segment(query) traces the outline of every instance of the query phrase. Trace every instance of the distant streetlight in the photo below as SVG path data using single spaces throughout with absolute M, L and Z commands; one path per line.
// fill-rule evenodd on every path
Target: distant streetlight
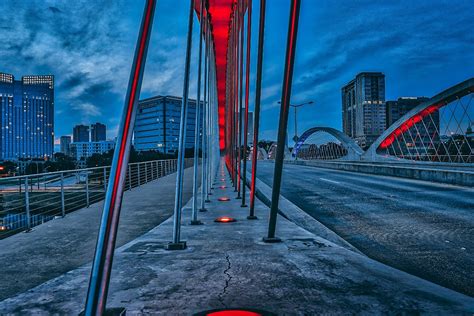
M 299 104 L 290 104 L 290 106 L 294 108 L 294 125 L 295 133 L 293 139 L 295 143 L 298 141 L 299 137 L 298 138 L 297 125 L 297 108 L 306 105 L 315 103 L 313 101 L 309 101 Z M 281 104 L 281 101 L 278 101 L 278 104 Z

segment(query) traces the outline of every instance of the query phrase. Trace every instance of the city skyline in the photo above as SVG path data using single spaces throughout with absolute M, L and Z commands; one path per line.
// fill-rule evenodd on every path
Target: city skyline
M 303 2 L 300 25 L 303 31 L 298 36 L 299 51 L 296 58 L 293 102 L 315 100 L 314 106 L 301 109 L 299 128 L 300 132 L 317 124 L 341 129 L 340 88 L 361 71 L 380 71 L 386 75 L 386 100 L 394 100 L 406 96 L 431 96 L 447 87 L 470 77 L 468 70 L 474 67 L 473 35 L 469 31 L 474 25 L 468 14 L 470 6 L 469 1 L 458 1 L 456 7 L 441 1 L 422 1 L 407 7 L 403 3 L 387 2 L 379 4 L 363 1 L 356 4 L 343 1 L 337 4 L 321 2 L 318 11 L 304 9 L 311 4 Z M 143 3 L 138 2 L 132 6 L 123 2 L 99 3 L 85 5 L 55 2 L 38 3 L 34 12 L 29 7 L 30 1 L 4 1 L 0 6 L 6 14 L 0 18 L 0 25 L 8 43 L 0 51 L 6 62 L 3 71 L 18 76 L 25 73 L 53 73 L 56 77 L 56 116 L 62 119 L 55 124 L 56 145 L 61 135 L 69 135 L 72 125 L 94 121 L 101 121 L 110 126 L 109 133 L 113 139 L 119 118 L 116 110 L 122 106 L 130 61 Z M 185 35 L 186 4 L 160 0 L 157 9 L 156 23 L 150 46 L 151 52 L 146 70 L 141 100 L 156 94 L 181 96 Z M 273 28 L 266 30 L 265 70 L 263 76 L 261 139 L 275 139 L 275 121 L 278 117 L 284 45 L 280 45 L 286 33 L 285 24 L 275 22 L 287 20 L 288 2 L 281 0 L 281 4 L 268 8 L 267 23 Z M 252 40 L 252 55 L 256 50 L 258 5 L 254 4 Z M 252 58 L 250 104 L 253 109 L 255 62 Z M 6 23 L 13 7 L 21 24 Z M 194 52 L 191 77 L 193 84 L 197 66 Z M 198 27 L 194 26 L 193 49 L 197 47 Z M 190 90 L 190 97 L 195 97 L 195 83 Z M 101 43 L 114 42 L 105 49 Z M 84 114 L 80 118 L 75 115 L 79 110 Z M 96 25 L 90 19 L 103 21 Z M 435 22 L 442 18 L 442 26 Z M 289 129 L 294 128 L 290 118 Z

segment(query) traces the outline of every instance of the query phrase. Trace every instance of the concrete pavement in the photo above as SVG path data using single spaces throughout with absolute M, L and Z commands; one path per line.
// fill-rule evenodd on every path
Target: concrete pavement
M 220 308 L 254 308 L 268 311 L 281 315 L 348 314 L 424 314 L 467 315 L 474 313 L 474 299 L 389 267 L 350 250 L 339 246 L 305 230 L 280 216 L 278 220 L 277 235 L 283 239 L 282 243 L 266 244 L 261 241 L 267 230 L 268 210 L 259 200 L 256 204 L 258 220 L 250 221 L 246 219 L 248 208 L 240 208 L 240 200 L 236 200 L 228 176 L 224 175 L 225 181 L 217 181 L 207 212 L 198 214 L 205 225 L 195 226 L 188 225 L 190 219 L 189 202 L 184 211 L 182 233 L 189 246 L 185 251 L 166 251 L 162 247 L 171 240 L 172 219 L 167 220 L 144 235 L 118 248 L 115 258 L 108 303 L 108 307 L 126 307 L 129 314 L 178 315 L 187 315 L 206 310 Z M 5 313 L 76 314 L 83 308 L 90 268 L 89 263 L 13 298 L 0 302 L 0 310 Z M 237 223 L 214 223 L 214 218 L 225 215 L 237 218 Z M 161 198 L 159 194 L 143 196 L 143 201 L 152 204 Z M 230 202 L 218 202 L 218 197 L 231 197 Z M 227 186 L 220 190 L 219 185 Z
M 370 257 L 394 267 L 474 297 L 474 237 L 474 189 L 470 188 L 421 181 L 294 165 L 285 165 L 283 173 L 282 195 L 332 230 Z M 259 163 L 258 176 L 262 181 L 271 186 L 273 174 L 274 163 Z
M 13 296 L 78 267 L 92 260 L 103 206 L 103 200 L 90 206 L 67 214 L 65 218 L 56 219 L 35 227 L 31 233 L 20 233 L 0 241 L 1 272 L 2 284 L 0 288 L 0 300 Z M 125 192 L 121 215 L 117 240 L 117 248 L 134 239 L 158 225 L 168 218 L 172 213 L 174 204 L 175 184 L 176 174 L 174 173 Z M 192 167 L 185 170 L 183 197 L 188 200 L 192 194 Z M 146 196 L 155 196 L 158 191 L 161 199 L 157 199 L 152 202 L 142 198 Z

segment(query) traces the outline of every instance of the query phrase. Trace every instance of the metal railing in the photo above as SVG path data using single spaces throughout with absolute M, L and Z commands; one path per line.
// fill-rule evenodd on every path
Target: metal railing
M 0 239 L 7 237 L 22 231 L 29 231 L 33 227 L 56 218 L 65 216 L 71 212 L 86 207 L 104 199 L 110 173 L 110 166 L 98 167 L 54 172 L 5 178 L 0 178 Z M 170 159 L 141 162 L 129 164 L 124 187 L 129 190 L 177 171 L 177 159 Z M 194 159 L 185 159 L 185 166 L 188 167 L 192 165 Z

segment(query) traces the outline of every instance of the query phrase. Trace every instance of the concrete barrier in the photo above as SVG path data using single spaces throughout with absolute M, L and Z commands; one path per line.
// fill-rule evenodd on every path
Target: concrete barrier
M 392 164 L 392 165 L 377 163 L 348 162 L 328 161 L 306 160 L 285 160 L 285 164 L 293 164 L 348 171 L 405 178 L 441 183 L 470 187 L 474 187 L 474 171 L 462 170 L 450 170 L 446 169 L 420 166 L 412 166 Z

